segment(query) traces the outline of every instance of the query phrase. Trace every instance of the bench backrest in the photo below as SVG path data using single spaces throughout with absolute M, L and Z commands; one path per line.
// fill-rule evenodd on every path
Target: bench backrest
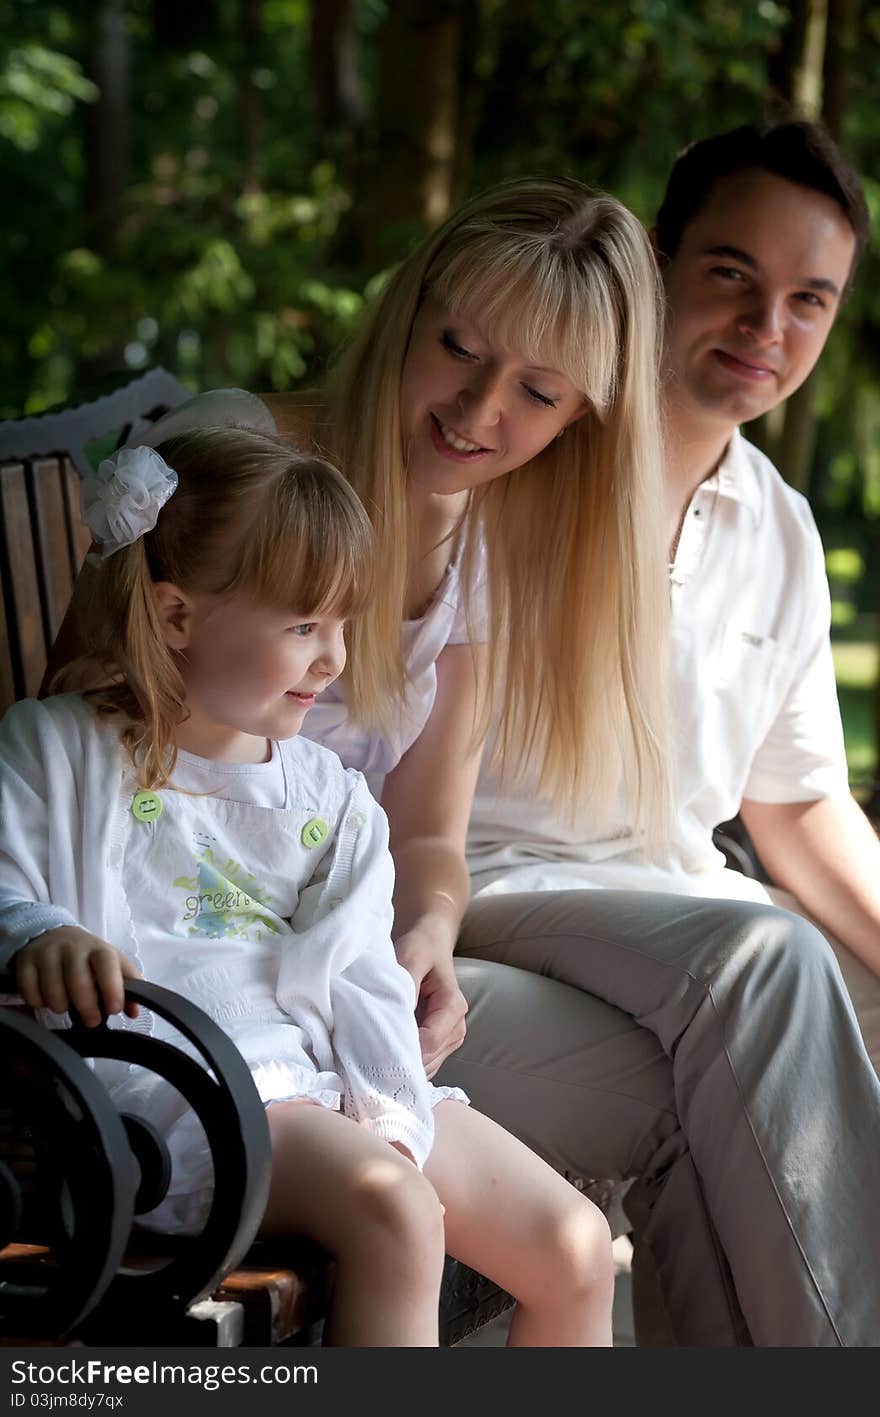
M 77 575 L 89 545 L 89 535 L 80 522 L 80 476 L 125 440 L 136 422 L 151 421 L 189 397 L 189 391 L 163 369 L 156 369 L 93 403 L 54 414 L 0 424 L 0 716 L 17 699 L 36 695 L 45 670 L 48 654 L 63 620 Z
M 0 714 L 18 698 L 36 696 L 46 665 L 48 653 L 64 617 L 76 576 L 89 545 L 89 536 L 79 522 L 79 478 L 68 456 L 58 455 L 0 463 L 0 557 L 2 561 L 2 603 L 0 609 Z

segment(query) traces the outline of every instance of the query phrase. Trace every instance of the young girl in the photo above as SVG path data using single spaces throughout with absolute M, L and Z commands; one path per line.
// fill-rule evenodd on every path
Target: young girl
M 390 937 L 392 873 L 385 817 L 359 773 L 298 733 L 315 699 L 344 668 L 344 625 L 369 603 L 372 531 L 357 497 L 337 471 L 276 437 L 228 429 L 205 429 L 120 454 L 84 486 L 85 517 L 98 545 L 87 636 L 89 690 L 15 705 L 0 727 L 2 822 L 0 937 L 26 1002 L 62 1013 L 72 1003 L 87 1024 L 123 1009 L 123 979 L 142 973 L 198 1002 L 236 1040 L 268 1110 L 274 1167 L 263 1234 L 306 1233 L 337 1255 L 337 1279 L 327 1336 L 346 1345 L 436 1345 L 439 1284 L 446 1249 L 494 1278 L 519 1299 L 509 1341 L 517 1345 L 608 1345 L 613 1277 L 607 1226 L 601 1213 L 520 1143 L 468 1107 L 461 1091 L 429 1085 L 421 1062 L 412 979 L 396 961 Z M 163 1127 L 175 1165 L 170 1192 L 146 1223 L 186 1233 L 204 1218 L 213 1178 L 206 1139 L 169 1086 L 136 1070 L 112 1087 L 117 1105 L 146 1115 Z M 124 1025 L 161 1032 L 166 1026 L 144 1012 Z

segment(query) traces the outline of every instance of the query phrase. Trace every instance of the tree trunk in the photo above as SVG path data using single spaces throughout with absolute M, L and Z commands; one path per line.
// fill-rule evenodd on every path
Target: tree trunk
M 316 108 L 324 144 L 330 153 L 354 151 L 365 119 L 365 106 L 358 68 L 354 22 L 358 0 L 312 0 L 310 15 L 310 68 Z
M 131 174 L 130 74 L 130 18 L 127 0 L 103 0 L 90 12 L 85 70 L 99 90 L 99 98 L 83 112 L 85 165 L 84 188 L 87 240 L 92 249 L 111 264 L 118 255 L 124 200 Z M 121 344 L 95 357 L 78 356 L 74 383 L 78 396 L 87 400 L 115 386 L 126 366 Z
M 828 0 L 828 22 L 823 81 L 824 86 L 823 114 L 825 123 L 835 140 L 841 141 L 843 130 L 847 83 L 853 67 L 853 60 L 857 52 L 858 10 L 858 0 Z
M 768 89 L 782 105 L 792 105 L 796 73 L 805 48 L 808 18 L 808 0 L 791 0 L 788 5 L 789 21 L 780 33 L 778 49 L 768 53 L 767 60 Z
M 373 269 L 400 257 L 410 240 L 443 220 L 451 208 L 455 178 L 462 178 L 462 163 L 455 161 L 459 135 L 460 104 L 474 50 L 464 29 L 476 10 L 472 0 L 394 0 L 380 39 L 377 106 L 368 158 L 363 165 L 354 202 L 359 250 L 349 254 Z
M 807 0 L 803 44 L 794 72 L 791 98 L 797 110 L 806 117 L 816 119 L 821 116 L 823 109 L 823 78 L 825 63 L 829 0 Z
M 481 95 L 481 84 L 477 74 L 475 58 L 482 41 L 483 11 L 480 0 L 460 0 L 460 41 L 458 47 L 457 90 L 457 118 L 450 188 L 452 208 L 462 200 L 468 189 L 471 179 L 475 135 L 479 114 Z
M 791 33 L 779 56 L 773 74 L 774 84 L 781 96 L 805 117 L 816 119 L 822 115 L 830 5 L 835 0 L 799 0 L 791 8 Z M 813 373 L 787 400 L 779 431 L 770 450 L 773 459 L 786 481 L 798 490 L 808 495 L 816 439 L 815 412 L 816 377 Z
M 131 153 L 130 118 L 130 38 L 127 0 L 102 0 L 94 15 L 90 44 L 88 71 L 99 90 L 99 97 L 86 111 L 86 203 L 90 218 L 92 245 L 102 254 L 112 256 L 115 249 L 123 197 L 129 182 Z
M 240 0 L 239 26 L 243 57 L 240 102 L 242 157 L 242 192 L 254 192 L 258 187 L 260 119 L 260 99 L 253 75 L 259 62 L 261 33 L 260 26 L 262 0 Z

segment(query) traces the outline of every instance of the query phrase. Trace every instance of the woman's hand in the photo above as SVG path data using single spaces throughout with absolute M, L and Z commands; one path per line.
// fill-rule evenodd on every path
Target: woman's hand
M 137 1017 L 138 1004 L 125 1002 L 124 979 L 136 979 L 142 977 L 134 964 L 117 949 L 78 926 L 63 926 L 41 934 L 17 951 L 12 962 L 18 989 L 27 1004 L 33 1008 L 47 1008 L 56 1013 L 64 1013 L 70 1006 L 75 1009 L 86 1026 L 96 1026 L 102 1021 L 102 1008 L 107 1015 L 124 1011 L 130 1017 Z
M 398 960 L 413 978 L 418 994 L 416 1012 L 423 1061 L 428 1079 L 433 1077 L 445 1059 L 462 1044 L 466 1031 L 465 1016 L 468 1004 L 458 985 L 449 946 L 433 938 L 426 929 L 418 925 L 394 942 Z

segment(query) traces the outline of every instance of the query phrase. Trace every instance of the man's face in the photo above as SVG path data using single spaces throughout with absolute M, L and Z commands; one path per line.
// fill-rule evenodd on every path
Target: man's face
M 817 361 L 834 320 L 849 273 L 855 246 L 854 232 L 840 207 L 830 198 L 759 169 L 747 169 L 718 180 L 709 191 L 706 202 L 684 230 L 678 250 L 663 270 L 668 304 L 665 366 L 672 405 L 703 420 L 733 426 L 754 418 L 781 402 L 805 380 Z

